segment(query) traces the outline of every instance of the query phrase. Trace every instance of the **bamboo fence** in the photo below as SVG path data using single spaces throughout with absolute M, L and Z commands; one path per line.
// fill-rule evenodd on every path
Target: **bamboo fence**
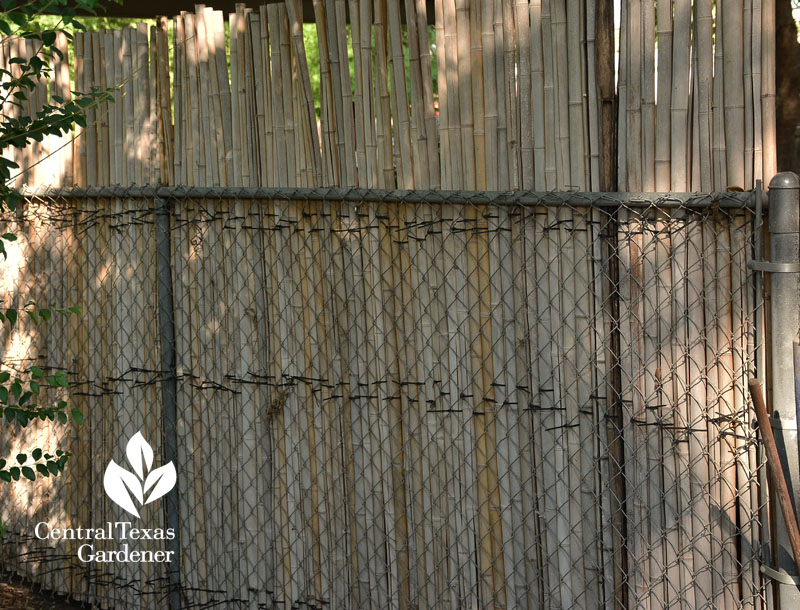
M 149 26 L 77 34 L 48 87 L 43 82 L 22 108 L 34 112 L 49 96 L 115 86 L 116 103 L 89 109 L 87 127 L 69 141 L 49 138 L 18 155 L 18 184 L 101 187 L 162 184 L 195 187 L 360 187 L 380 195 L 360 201 L 280 192 L 271 196 L 171 195 L 175 347 L 177 355 L 182 594 L 189 608 L 541 608 L 763 607 L 764 587 L 758 564 L 758 467 L 744 389 L 752 358 L 754 305 L 745 264 L 752 246 L 752 214 L 741 199 L 732 207 L 650 205 L 590 206 L 579 192 L 548 203 L 487 204 L 476 191 L 662 191 L 749 189 L 775 171 L 774 26 L 768 1 L 622 2 L 616 112 L 613 108 L 614 45 L 609 5 L 581 0 L 435 0 L 432 30 L 425 0 L 314 0 L 320 74 L 312 74 L 303 37 L 301 2 L 292 0 L 226 14 L 204 5 Z M 18 525 L 39 515 L 79 525 L 124 517 L 95 481 L 138 429 L 163 456 L 162 423 L 152 198 L 115 189 L 101 196 L 32 198 L 27 208 L 47 212 L 11 219 L 22 238 L 1 277 L 6 293 L 20 299 L 88 304 L 88 318 L 60 323 L 46 340 L 22 324 L 3 353 L 65 366 L 77 376 L 72 399 L 89 414 L 87 425 L 61 439 L 82 447 L 64 478 L 40 482 L 4 506 L 3 520 Z M 164 572 L 159 566 L 113 565 L 94 572 L 78 564 L 55 570 L 46 562 L 76 554 L 75 540 L 56 551 L 14 530 L 4 560 L 31 557 L 20 570 L 44 585 L 105 607 L 163 608 Z M 464 189 L 468 196 L 418 199 L 391 189 Z M 27 52 L 24 40 L 0 47 L 1 60 Z M 145 510 L 143 519 L 158 522 L 163 503 Z M 47 438 L 46 427 L 13 443 Z
M 457 0 L 436 0 L 432 17 L 421 0 L 403 2 L 320 0 L 314 3 L 320 72 L 310 75 L 298 1 L 293 0 L 252 10 L 241 5 L 229 16 L 204 5 L 150 26 L 77 34 L 70 57 L 54 62 L 49 94 L 69 96 L 69 91 L 120 86 L 116 104 L 88 111 L 88 127 L 72 142 L 50 137 L 16 157 L 22 169 L 19 184 L 89 185 L 161 183 L 206 186 L 338 186 L 512 190 L 598 190 L 607 178 L 608 149 L 617 124 L 615 172 L 620 191 L 669 191 L 749 189 L 775 172 L 774 29 L 770 7 L 751 0 L 712 4 L 711 0 L 623 3 L 619 22 L 618 109 L 616 116 L 607 111 L 607 75 L 614 72 L 614 46 L 607 41 L 608 8 L 585 0 Z M 49 95 L 44 81 L 22 108 L 34 112 Z M 3 55 L 26 55 L 29 40 L 7 42 Z M 435 45 L 429 44 L 429 17 L 434 19 Z M 69 61 L 74 66 L 74 83 L 69 82 Z

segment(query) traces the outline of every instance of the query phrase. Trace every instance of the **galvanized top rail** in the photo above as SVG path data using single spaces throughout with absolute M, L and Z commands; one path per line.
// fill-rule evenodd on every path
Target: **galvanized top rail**
M 756 191 L 699 193 L 585 192 L 478 191 L 412 190 L 390 190 L 357 188 L 231 187 L 207 187 L 148 185 L 144 186 L 70 187 L 22 187 L 23 196 L 47 199 L 101 199 L 114 198 L 170 200 L 180 198 L 215 199 L 268 199 L 364 202 L 431 203 L 517 205 L 573 205 L 603 207 L 656 207 L 660 208 L 679 207 L 703 208 L 716 206 L 722 208 L 755 208 Z

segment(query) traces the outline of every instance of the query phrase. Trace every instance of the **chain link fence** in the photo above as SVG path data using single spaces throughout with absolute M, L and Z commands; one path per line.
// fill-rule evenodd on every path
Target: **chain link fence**
M 754 369 L 761 301 L 746 263 L 754 256 L 753 193 L 696 196 L 368 191 L 328 189 L 183 189 L 171 187 L 38 192 L 8 221 L 20 238 L 2 272 L 7 304 L 34 301 L 84 305 L 83 316 L 53 320 L 45 332 L 23 321 L 7 339 L 3 360 L 70 370 L 72 400 L 88 417 L 83 427 L 3 428 L 3 451 L 57 441 L 75 453 L 62 477 L 12 486 L 1 513 L 9 533 L 1 548 L 3 566 L 43 586 L 104 608 L 163 609 L 177 594 L 183 608 L 361 608 L 365 609 L 500 608 L 763 608 L 766 588 L 758 569 L 767 556 L 763 461 L 752 425 L 746 381 Z M 140 528 L 178 525 L 177 541 L 147 541 L 151 549 L 180 549 L 173 564 L 81 562 L 78 540 L 39 540 L 33 533 L 37 521 L 53 527 L 94 527 L 133 519 L 103 493 L 103 472 L 111 459 L 124 464 L 126 443 L 139 430 L 150 444 L 158 466 L 175 450 L 178 484 L 169 496 L 141 508 Z M 175 426 L 169 413 L 169 383 L 174 387 Z M 98 540 L 96 550 L 120 546 L 118 540 Z

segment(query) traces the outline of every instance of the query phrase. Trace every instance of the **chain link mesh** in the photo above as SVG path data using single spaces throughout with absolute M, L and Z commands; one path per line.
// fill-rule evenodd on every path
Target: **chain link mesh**
M 606 608 L 763 608 L 766 588 L 758 569 L 765 558 L 763 463 L 752 422 L 745 382 L 754 369 L 755 317 L 762 312 L 746 262 L 752 258 L 754 214 L 743 199 L 698 205 L 645 197 L 603 201 L 575 193 L 529 203 L 491 201 L 479 192 L 456 203 L 395 192 L 363 203 L 300 195 L 254 199 L 175 195 L 170 200 L 173 292 L 176 371 L 161 370 L 154 199 L 126 198 L 122 189 L 119 198 L 34 197 L 9 221 L 20 239 L 3 269 L 5 300 L 85 305 L 81 318 L 54 319 L 45 334 L 23 320 L 7 340 L 3 361 L 69 369 L 71 399 L 88 417 L 82 428 L 46 426 L 2 430 L 6 449 L 56 442 L 75 452 L 63 476 L 10 487 L 1 514 L 9 533 L 1 548 L 3 565 L 43 587 L 104 608 L 165 608 L 169 585 L 164 564 L 84 564 L 76 559 L 77 541 L 40 541 L 32 533 L 38 520 L 56 527 L 93 527 L 130 518 L 105 496 L 101 482 L 108 461 L 122 462 L 126 441 L 139 429 L 163 461 L 165 437 L 160 384 L 176 374 L 181 596 L 184 608 Z M 166 527 L 164 500 L 142 507 L 143 527 Z

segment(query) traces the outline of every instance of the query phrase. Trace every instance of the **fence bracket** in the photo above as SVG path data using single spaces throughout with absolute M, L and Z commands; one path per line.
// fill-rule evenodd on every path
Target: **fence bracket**
M 762 564 L 760 567 L 760 571 L 768 578 L 781 584 L 792 585 L 800 589 L 800 579 L 797 578 L 782 570 L 774 568 L 766 564 Z
M 800 263 L 785 263 L 765 261 L 748 261 L 748 268 L 752 270 L 773 273 L 800 273 Z

